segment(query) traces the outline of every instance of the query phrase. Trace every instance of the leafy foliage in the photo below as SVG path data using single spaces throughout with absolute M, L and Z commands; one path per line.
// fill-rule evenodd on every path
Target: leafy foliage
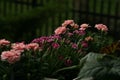
M 76 80 L 81 80 L 82 78 L 93 77 L 93 80 L 119 80 L 120 78 L 120 60 L 119 58 L 115 58 L 115 57 L 102 54 L 93 53 L 89 53 L 89 54 L 85 56 L 85 57 L 81 59 L 80 64 L 80 68 L 81 66 L 80 72 Z

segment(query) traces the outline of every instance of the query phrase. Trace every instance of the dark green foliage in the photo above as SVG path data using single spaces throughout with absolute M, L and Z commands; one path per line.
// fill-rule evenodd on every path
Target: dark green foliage
M 38 9 L 35 9 L 31 11 L 27 12 L 29 13 L 22 14 L 18 16 L 16 16 L 8 17 L 3 20 L 1 20 L 1 22 L 0 27 L 1 25 L 0 36 L 2 38 L 4 38 L 16 41 L 26 40 L 30 40 L 36 37 L 35 34 L 36 36 L 36 30 L 39 26 L 39 29 L 41 29 L 43 25 L 46 21 L 48 19 L 48 15 L 49 17 L 52 13 L 50 14 L 46 12 L 51 9 L 45 8 L 47 9 L 43 8 L 45 9 L 40 8 L 36 8 Z
M 16 16 L 12 15 L 5 17 L 1 16 L 0 19 L 0 28 L 1 26 L 0 33 L 0 38 L 4 38 L 12 41 L 24 41 L 28 42 L 32 40 L 37 37 L 41 36 L 42 32 L 43 34 L 42 29 L 44 24 L 47 24 L 47 22 L 49 18 L 53 18 L 56 14 L 61 13 L 63 11 L 65 11 L 65 9 L 63 8 L 65 4 L 63 3 L 66 1 L 60 2 L 62 1 L 56 1 L 52 2 L 54 1 L 51 2 L 49 1 L 41 7 L 37 7 L 22 13 Z M 47 27 L 46 28 L 45 26 L 46 30 L 44 30 L 45 35 L 48 35 L 49 31 L 48 26 L 49 28 L 49 23 Z M 39 31 L 39 33 L 36 32 Z
M 3 65 L 5 64 L 2 64 L 1 60 L 0 62 L 0 80 L 2 80 L 6 79 L 7 75 L 6 73 L 8 73 L 8 68 Z
M 120 78 L 120 59 L 118 58 L 117 58 L 110 56 L 102 54 L 93 53 L 89 53 L 89 54 L 82 59 L 81 58 L 80 72 L 76 80 L 82 80 L 82 78 L 86 78 L 93 77 L 93 80 L 119 80 Z

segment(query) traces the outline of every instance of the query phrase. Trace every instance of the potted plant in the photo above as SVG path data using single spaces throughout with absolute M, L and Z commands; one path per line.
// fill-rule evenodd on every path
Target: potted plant
M 0 70 L 4 70 L 1 76 L 4 80 L 34 80 L 32 79 L 38 80 L 48 78 L 55 78 L 65 80 L 71 80 L 75 78 L 79 72 L 79 67 L 78 69 L 79 62 L 85 55 L 90 54 L 88 53 L 92 51 L 95 52 L 100 51 L 102 47 L 111 43 L 112 42 L 110 38 L 108 37 L 107 36 L 108 27 L 102 24 L 97 24 L 94 29 L 98 31 L 95 31 L 90 29 L 94 27 L 89 26 L 91 25 L 85 24 L 81 24 L 80 26 L 77 24 L 72 20 L 66 20 L 62 25 L 55 30 L 55 33 L 49 36 L 42 36 L 39 38 L 35 38 L 32 42 L 28 43 L 22 42 L 14 42 L 16 43 L 9 42 L 9 45 L 7 49 L 2 49 L 1 52 L 1 65 L 2 63 Z
M 65 77 L 65 72 L 66 72 L 69 73 L 73 68 L 75 73 L 76 72 L 74 77 L 73 77 L 68 76 L 67 79 L 71 80 L 75 77 L 78 72 L 78 70 L 77 65 L 79 64 L 79 60 L 87 54 L 92 51 L 95 52 L 100 52 L 101 48 L 106 45 L 110 44 L 112 41 L 113 40 L 109 38 L 107 34 L 108 29 L 107 26 L 106 26 L 102 24 L 97 24 L 94 29 L 98 31 L 91 31 L 91 26 L 87 24 L 78 25 L 72 20 L 66 20 L 62 25 L 55 30 L 55 34 L 51 36 L 47 37 L 41 37 L 34 40 L 32 41 L 35 42 L 36 42 L 42 45 L 46 45 L 46 43 L 48 47 L 46 48 L 50 47 L 49 48 L 47 52 L 46 51 L 47 55 L 45 54 L 46 59 L 43 59 L 43 61 L 46 61 L 48 59 L 47 63 L 45 63 L 49 65 L 47 65 L 48 70 L 43 70 L 41 71 L 45 71 L 45 74 L 47 77 L 46 72 L 46 71 L 50 71 L 48 67 L 52 66 L 53 69 L 50 70 L 52 70 L 48 76 L 49 77 L 55 77 L 57 75 L 61 75 Z M 57 68 L 54 68 L 57 66 L 53 64 L 57 62 L 55 61 L 58 61 Z M 50 53 L 52 57 L 52 59 L 48 57 Z M 43 55 L 45 51 L 43 49 Z M 47 47 L 45 46 L 44 46 L 45 48 Z M 60 73 L 64 72 L 63 73 L 63 74 Z M 58 60 L 60 59 L 61 61 Z M 66 65 L 68 62 L 67 66 Z M 77 69 L 76 71 L 74 70 Z M 72 75 L 71 73 L 70 75 Z M 68 69 L 68 72 L 67 71 Z

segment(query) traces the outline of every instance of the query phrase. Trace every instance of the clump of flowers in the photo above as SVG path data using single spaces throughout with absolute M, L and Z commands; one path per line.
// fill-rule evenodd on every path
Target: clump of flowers
M 2 52 L 1 56 L 1 60 L 4 61 L 8 61 L 8 63 L 13 64 L 11 63 L 15 63 L 15 62 L 20 60 L 20 58 L 21 52 L 16 50 L 9 50 L 11 51 L 6 51 Z
M 105 46 L 111 43 L 112 41 L 112 40 L 109 36 L 108 38 L 107 32 L 108 34 L 108 29 L 106 25 L 102 24 L 96 24 L 95 27 L 93 27 L 86 23 L 80 25 L 80 26 L 76 24 L 73 20 L 67 20 L 60 26 L 62 27 L 58 27 L 55 31 L 55 34 L 60 36 L 61 37 L 66 41 L 64 42 L 70 42 L 72 44 L 76 44 L 78 46 L 78 50 L 82 50 L 87 52 L 87 53 L 91 51 L 96 52 L 100 52 L 100 49 Z
M 0 46 L 5 46 L 9 45 L 9 48 L 6 50 L 1 52 L 1 61 L 6 62 L 7 62 L 13 66 L 13 71 L 17 76 L 14 77 L 20 77 L 21 80 L 25 80 L 30 79 L 40 80 L 43 77 L 57 77 L 62 74 L 60 73 L 63 69 L 64 68 L 73 66 L 79 64 L 79 60 L 84 56 L 90 52 L 100 52 L 101 47 L 105 46 L 105 45 L 109 44 L 108 38 L 106 37 L 107 35 L 108 27 L 102 24 L 97 24 L 94 29 L 99 30 L 97 31 L 92 31 L 89 29 L 94 28 L 87 24 L 85 23 L 80 25 L 76 24 L 73 20 L 66 20 L 61 26 L 56 29 L 52 35 L 48 36 L 43 36 L 39 38 L 34 39 L 31 43 L 26 44 L 23 42 L 12 43 L 4 39 L 0 40 Z
M 46 71 L 44 69 L 45 73 L 43 72 L 45 75 L 52 76 L 50 75 L 54 76 L 54 74 L 52 73 L 59 71 L 59 69 L 66 67 L 68 67 L 79 64 L 79 61 L 82 57 L 90 52 L 95 52 L 99 53 L 102 47 L 111 43 L 111 39 L 110 41 L 107 34 L 108 29 L 107 26 L 106 26 L 102 24 L 96 24 L 95 27 L 91 27 L 90 25 L 85 23 L 80 25 L 76 24 L 73 20 L 66 20 L 62 25 L 55 30 L 53 35 L 49 36 L 46 37 L 46 36 L 34 39 L 32 42 L 38 43 L 41 47 L 42 49 L 41 53 L 43 53 L 44 58 L 41 58 L 43 62 L 42 61 L 43 65 L 42 63 L 43 66 L 45 62 L 47 64 L 46 68 L 47 67 Z M 91 31 L 91 29 L 92 28 L 96 31 Z M 47 71 L 50 71 L 47 73 L 45 72 Z
M 10 44 L 10 41 L 9 41 L 5 39 L 1 39 L 0 42 L 0 46 L 6 46 Z
M 37 56 L 39 51 L 40 51 L 41 48 L 40 47 L 38 43 L 30 43 L 26 44 L 23 42 L 11 43 L 11 42 L 7 40 L 3 39 L 0 40 L 1 42 L 2 40 L 1 44 L 2 42 L 3 44 L 3 40 L 5 40 L 4 42 L 6 42 L 6 44 L 4 43 L 4 45 L 2 44 L 0 46 L 2 50 L 1 54 L 0 58 L 1 56 L 0 66 L 4 66 L 2 67 L 4 68 L 0 67 L 0 70 L 3 69 L 2 71 L 5 73 L 1 74 L 0 75 L 0 79 L 5 80 L 17 80 L 17 78 L 19 78 L 23 80 L 30 78 L 32 79 L 33 77 L 34 76 L 30 77 L 29 78 L 28 74 L 33 75 L 33 69 L 37 71 L 34 72 L 34 75 L 37 75 L 38 69 L 36 66 L 40 66 L 40 61 L 37 62 L 39 56 Z M 6 75 L 6 77 L 3 76 Z M 4 47 L 4 50 L 3 48 Z

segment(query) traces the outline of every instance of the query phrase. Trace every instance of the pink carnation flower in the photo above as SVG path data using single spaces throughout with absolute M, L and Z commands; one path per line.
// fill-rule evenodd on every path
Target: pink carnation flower
M 72 27 L 77 28 L 80 26 L 77 24 L 76 24 Z
M 108 29 L 106 25 L 100 24 L 96 24 L 95 27 L 96 28 L 99 30 L 107 32 L 105 31 L 108 31 Z
M 66 31 L 66 27 L 59 27 L 55 30 L 55 34 L 59 35 L 60 34 L 64 34 Z
M 83 31 L 87 29 L 85 28 L 79 28 L 79 30 Z
M 72 20 L 68 20 L 64 21 L 65 22 L 61 25 L 64 27 L 66 27 L 68 25 L 73 25 L 74 23 L 74 21 Z
M 39 44 L 35 43 L 31 43 L 26 45 L 26 49 L 29 50 L 31 49 L 35 51 L 35 50 L 39 49 Z
M 11 47 L 13 48 L 11 49 L 17 50 L 24 51 L 24 50 L 26 47 L 26 45 L 22 42 L 20 43 L 13 43 Z
M 55 48 L 59 48 L 61 46 L 57 43 L 52 43 L 52 47 Z
M 0 40 L 0 45 L 9 45 L 10 43 L 10 41 L 3 39 Z
M 19 51 L 13 50 L 9 50 L 11 51 L 6 51 L 2 52 L 1 56 L 1 60 L 4 61 L 8 61 L 10 64 L 15 63 L 15 62 L 20 60 L 20 58 L 21 52 Z
M 78 28 L 80 26 L 78 24 L 72 23 L 74 24 L 69 24 L 74 28 Z
M 84 23 L 85 24 L 81 24 L 80 27 L 83 28 L 88 28 L 90 26 L 88 24 Z
M 82 31 L 86 30 L 87 27 L 88 29 L 89 25 L 85 23 L 80 25 L 80 29 L 78 30 L 84 30 Z

